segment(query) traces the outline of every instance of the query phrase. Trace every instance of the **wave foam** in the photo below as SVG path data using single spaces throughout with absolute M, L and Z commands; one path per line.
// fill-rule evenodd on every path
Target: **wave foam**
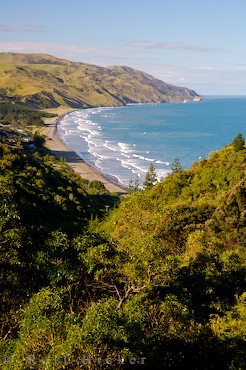
M 149 167 L 149 163 L 154 163 L 156 166 L 156 171 L 158 178 L 165 177 L 169 170 L 160 168 L 161 165 L 169 166 L 169 163 L 147 156 L 151 151 L 144 151 L 145 155 L 138 151 L 136 143 L 131 144 L 119 141 L 109 140 L 104 136 L 104 127 L 102 121 L 97 122 L 97 113 L 102 119 L 110 117 L 112 108 L 93 108 L 91 109 L 75 111 L 65 116 L 58 127 L 61 136 L 67 145 L 72 148 L 86 161 L 91 165 L 95 166 L 101 171 L 118 179 L 121 184 L 128 185 L 129 181 L 133 174 L 139 177 L 141 183 L 144 179 Z M 101 112 L 108 109 L 109 113 L 105 114 Z

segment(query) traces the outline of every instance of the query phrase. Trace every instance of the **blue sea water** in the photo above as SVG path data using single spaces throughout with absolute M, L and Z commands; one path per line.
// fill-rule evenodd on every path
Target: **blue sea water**
M 183 104 L 139 104 L 116 108 L 97 108 L 75 111 L 65 116 L 58 126 L 58 132 L 64 142 L 87 162 L 105 174 L 112 176 L 120 183 L 127 186 L 131 177 L 133 180 L 138 176 L 141 184 L 151 163 L 156 169 L 159 178 L 164 177 L 171 169 L 171 164 L 175 157 L 179 158 L 184 168 L 188 168 L 193 162 L 208 156 L 209 152 L 217 150 L 232 142 L 233 138 L 240 132 L 245 136 L 246 132 L 246 97 L 204 97 L 202 101 Z

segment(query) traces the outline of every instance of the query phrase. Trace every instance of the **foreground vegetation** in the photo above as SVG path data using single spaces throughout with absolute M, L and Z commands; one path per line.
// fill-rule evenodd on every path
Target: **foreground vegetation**
M 123 198 L 116 208 L 117 198 L 107 194 L 102 185 L 81 180 L 62 162 L 57 162 L 41 148 L 37 151 L 12 133 L 2 136 L 0 151 L 0 200 L 1 290 L 2 294 L 1 311 L 1 355 L 4 369 L 120 369 L 126 367 L 152 369 L 245 369 L 246 298 L 245 285 L 246 186 L 246 150 L 241 140 L 212 154 L 208 159 L 195 164 L 188 171 L 178 168 L 161 183 Z M 108 204 L 112 210 L 106 211 Z

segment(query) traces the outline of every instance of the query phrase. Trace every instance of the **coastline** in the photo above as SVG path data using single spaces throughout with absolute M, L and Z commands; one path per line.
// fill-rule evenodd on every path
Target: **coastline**
M 79 175 L 84 179 L 91 181 L 95 181 L 96 180 L 102 182 L 107 190 L 112 193 L 124 194 L 128 192 L 124 188 L 124 187 L 117 184 L 107 178 L 106 176 L 96 169 L 88 164 L 72 150 L 68 147 L 66 145 L 59 136 L 57 130 L 57 126 L 62 118 L 67 114 L 75 110 L 71 108 L 66 108 L 58 109 L 60 108 L 52 110 L 46 110 L 47 112 L 56 113 L 58 114 L 58 117 L 46 118 L 43 120 L 45 125 L 42 131 L 46 138 L 45 145 L 52 153 L 57 158 L 64 158 L 69 166 Z

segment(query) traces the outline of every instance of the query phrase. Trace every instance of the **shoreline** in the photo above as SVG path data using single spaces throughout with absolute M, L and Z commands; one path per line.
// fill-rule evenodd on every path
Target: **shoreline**
M 44 121 L 45 126 L 43 127 L 42 131 L 46 138 L 45 142 L 45 146 L 49 149 L 56 158 L 64 158 L 69 166 L 80 176 L 84 179 L 91 181 L 98 181 L 102 182 L 107 190 L 112 193 L 125 194 L 128 192 L 124 187 L 119 184 L 115 183 L 107 178 L 107 175 L 104 174 L 84 161 L 80 156 L 66 145 L 62 140 L 59 135 L 57 130 L 57 126 L 63 117 L 69 113 L 75 111 L 75 109 L 70 108 L 58 109 L 50 110 L 47 109 L 46 111 L 52 113 L 57 113 L 59 117 L 45 118 Z

